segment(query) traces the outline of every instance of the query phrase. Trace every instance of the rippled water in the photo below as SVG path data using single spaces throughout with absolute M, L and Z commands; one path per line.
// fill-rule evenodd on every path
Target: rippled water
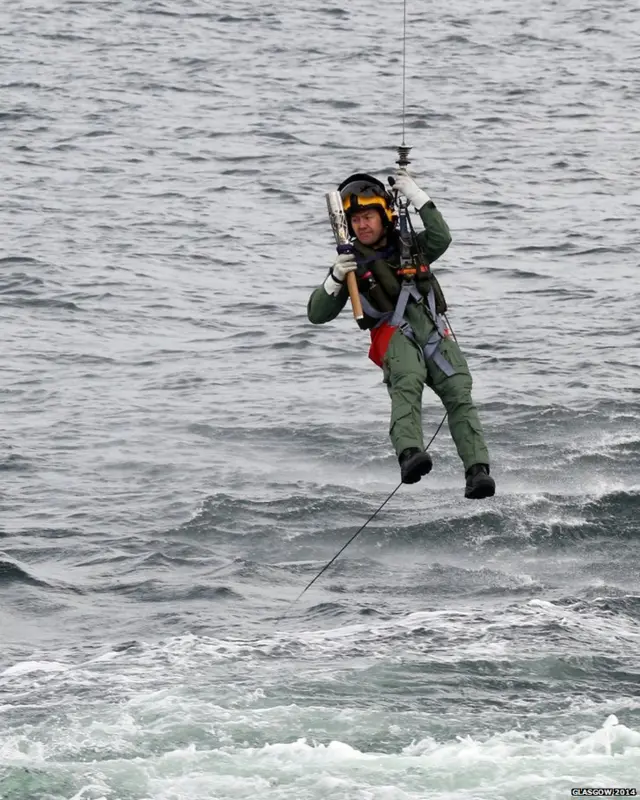
M 640 8 L 630 0 L 456 3 L 454 9 L 408 1 L 406 126 L 414 176 L 444 212 L 454 241 L 438 266 L 458 338 L 469 360 L 499 493 L 482 504 L 462 500 L 463 472 L 445 427 L 433 443 L 434 471 L 417 486 L 403 487 L 335 564 L 280 622 L 291 601 L 396 486 L 400 475 L 387 435 L 389 398 L 348 311 L 328 326 L 310 326 L 305 303 L 333 259 L 324 193 L 357 169 L 390 175 L 402 136 L 402 3 L 237 3 L 19 0 L 0 11 L 2 37 L 0 317 L 4 345 L 0 442 L 0 796 L 4 800 L 197 800 L 266 797 L 276 800 L 533 800 L 567 798 L 572 786 L 640 787 L 640 490 L 638 261 Z M 443 414 L 433 393 L 424 402 L 425 433 L 434 432 Z

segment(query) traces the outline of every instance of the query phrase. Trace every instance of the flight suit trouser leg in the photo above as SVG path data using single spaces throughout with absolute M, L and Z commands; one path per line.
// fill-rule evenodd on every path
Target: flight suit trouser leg
M 419 348 L 398 330 L 392 336 L 385 354 L 383 364 L 384 381 L 391 399 L 391 412 L 389 432 L 390 438 L 397 455 L 401 454 L 406 448 L 415 448 L 424 449 L 422 426 L 422 395 L 427 376 L 427 368 Z
M 472 379 L 467 362 L 459 346 L 452 337 L 447 337 L 440 342 L 439 351 L 455 370 L 455 375 L 447 376 L 430 358 L 426 363 L 427 376 L 426 383 L 440 398 L 448 414 L 448 423 L 450 432 L 465 470 L 475 464 L 489 464 L 489 455 L 478 413 L 471 396 Z

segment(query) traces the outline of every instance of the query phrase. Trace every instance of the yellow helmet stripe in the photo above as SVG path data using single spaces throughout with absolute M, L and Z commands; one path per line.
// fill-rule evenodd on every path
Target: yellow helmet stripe
M 393 217 L 393 213 L 388 207 L 383 198 L 379 197 L 369 197 L 357 196 L 357 203 L 358 207 L 371 206 L 377 206 L 382 208 L 389 221 L 392 221 Z M 343 205 L 345 212 L 348 212 L 351 206 L 351 196 L 347 196 L 343 201 Z

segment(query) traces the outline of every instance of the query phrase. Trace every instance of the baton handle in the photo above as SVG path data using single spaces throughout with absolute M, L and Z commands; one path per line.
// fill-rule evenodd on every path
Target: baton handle
M 357 281 L 354 272 L 349 272 L 347 275 L 347 285 L 352 306 L 354 317 L 357 321 L 363 319 L 364 316 L 359 293 L 357 285 Z

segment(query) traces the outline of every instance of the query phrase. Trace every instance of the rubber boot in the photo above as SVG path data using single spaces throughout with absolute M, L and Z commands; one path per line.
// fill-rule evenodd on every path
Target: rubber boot
M 465 473 L 466 480 L 465 497 L 469 499 L 483 499 L 488 497 L 492 497 L 495 493 L 495 480 L 489 476 L 489 465 L 485 464 L 474 464 Z
M 432 459 L 428 452 L 415 448 L 406 448 L 399 456 L 399 462 L 401 470 L 401 479 L 403 483 L 412 484 L 420 481 L 422 476 L 428 474 L 432 468 Z

